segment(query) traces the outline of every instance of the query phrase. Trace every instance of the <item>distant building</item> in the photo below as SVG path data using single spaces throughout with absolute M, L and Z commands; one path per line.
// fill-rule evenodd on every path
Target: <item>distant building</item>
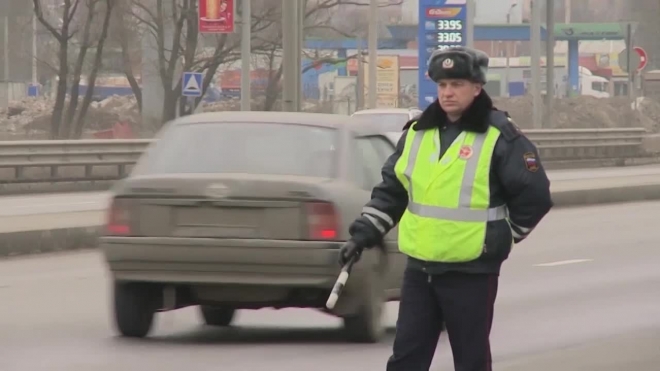
M 29 82 L 32 78 L 32 18 L 33 8 L 32 1 L 0 0 L 0 15 L 4 16 L 0 18 L 0 81 L 23 82 Z M 9 31 L 8 36 L 9 64 L 8 69 L 9 75 L 5 77 L 5 47 L 4 43 L 5 37 L 4 31 L 8 28 Z M 8 27 L 5 27 L 5 22 L 8 22 Z

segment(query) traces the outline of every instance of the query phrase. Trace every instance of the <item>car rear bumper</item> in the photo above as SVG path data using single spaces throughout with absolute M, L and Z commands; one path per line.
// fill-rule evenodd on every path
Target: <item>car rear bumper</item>
M 115 280 L 122 281 L 136 281 L 166 283 L 253 285 L 331 288 L 338 274 L 337 258 L 340 242 L 292 241 L 254 239 L 250 240 L 225 239 L 150 237 L 101 237 L 100 246 Z

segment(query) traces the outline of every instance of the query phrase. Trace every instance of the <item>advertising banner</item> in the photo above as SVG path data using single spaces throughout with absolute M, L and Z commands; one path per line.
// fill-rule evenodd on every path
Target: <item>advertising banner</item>
M 377 58 L 377 70 L 376 74 L 377 80 L 377 108 L 394 108 L 398 107 L 399 93 L 399 57 L 396 55 L 379 55 Z M 363 63 L 363 68 L 362 75 L 364 78 L 365 103 L 368 99 L 369 83 L 368 74 L 368 63 Z
M 235 20 L 235 6 L 236 0 L 199 0 L 198 12 L 199 18 L 199 33 L 214 34 L 234 33 L 236 29 Z

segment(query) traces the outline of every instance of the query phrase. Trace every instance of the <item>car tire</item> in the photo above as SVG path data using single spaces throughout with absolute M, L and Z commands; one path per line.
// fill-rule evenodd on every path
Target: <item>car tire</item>
M 362 304 L 355 315 L 349 316 L 343 318 L 345 330 L 349 341 L 360 343 L 377 343 L 382 339 L 385 333 L 385 327 L 382 319 L 384 306 L 383 301 L 378 297 L 369 296 Z
M 235 313 L 235 309 L 227 307 L 221 306 L 211 306 L 203 305 L 199 308 L 205 324 L 211 326 L 226 327 L 230 325 L 234 317 Z
M 155 291 L 148 285 L 140 283 L 120 283 L 116 282 L 114 285 L 114 305 L 115 323 L 118 330 L 121 335 L 126 337 L 141 338 L 145 337 L 151 329 L 157 307 Z

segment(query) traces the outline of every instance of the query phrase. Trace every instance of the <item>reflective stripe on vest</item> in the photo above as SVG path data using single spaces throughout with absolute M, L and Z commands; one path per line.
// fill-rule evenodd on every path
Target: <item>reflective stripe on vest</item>
M 438 129 L 423 130 L 419 131 L 409 130 L 403 153 L 395 167 L 396 175 L 409 193 L 408 207 L 399 224 L 399 247 L 403 253 L 427 261 L 459 262 L 477 259 L 483 250 L 487 222 L 506 219 L 508 215 L 506 205 L 489 209 L 490 196 L 489 181 L 491 157 L 500 132 L 492 125 L 487 132 L 482 134 L 469 132 L 461 133 L 440 159 L 440 135 Z

